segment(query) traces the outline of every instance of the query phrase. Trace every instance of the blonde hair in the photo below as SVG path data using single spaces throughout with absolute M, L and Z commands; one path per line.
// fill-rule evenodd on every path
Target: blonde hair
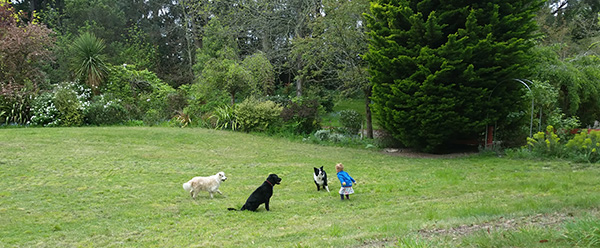
M 344 167 L 342 163 L 337 163 L 335 167 L 337 172 L 343 171 L 344 169 Z

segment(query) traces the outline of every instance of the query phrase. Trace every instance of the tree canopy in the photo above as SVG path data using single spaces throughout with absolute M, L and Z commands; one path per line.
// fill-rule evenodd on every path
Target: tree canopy
M 405 1 L 373 0 L 371 4 L 371 15 L 367 16 L 370 40 L 367 58 L 373 85 L 373 104 L 374 112 L 382 126 L 407 146 L 431 152 L 440 150 L 453 141 L 476 138 L 487 123 L 506 122 L 507 113 L 522 110 L 522 86 L 509 81 L 514 78 L 527 76 L 531 57 L 527 51 L 532 47 L 536 28 L 533 18 L 542 2 L 537 0 L 489 1 L 466 2 L 458 1 Z

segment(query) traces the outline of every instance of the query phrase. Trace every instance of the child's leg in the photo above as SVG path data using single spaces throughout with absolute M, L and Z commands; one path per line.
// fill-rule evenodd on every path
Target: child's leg
M 340 194 L 341 200 L 344 200 L 344 195 L 342 194 Z
M 349 195 L 346 195 L 346 199 L 349 199 Z

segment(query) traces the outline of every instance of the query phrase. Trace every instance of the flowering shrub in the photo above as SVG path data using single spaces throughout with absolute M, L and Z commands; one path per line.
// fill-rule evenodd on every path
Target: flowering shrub
M 31 110 L 32 114 L 31 121 L 31 125 L 38 126 L 57 126 L 60 120 L 58 117 L 60 113 L 56 107 L 53 102 L 53 94 L 50 92 L 45 92 L 36 97 L 32 102 Z
M 558 136 L 554 131 L 554 126 L 547 126 L 546 133 L 542 132 L 539 132 L 533 135 L 533 138 L 527 137 L 527 143 L 529 147 L 531 147 L 533 152 L 541 154 L 558 156 L 560 151 L 561 147 L 559 143 L 560 138 Z
M 587 132 L 583 131 L 575 135 L 572 139 L 567 142 L 565 146 L 569 149 L 569 151 L 579 156 L 579 159 L 588 162 L 598 162 L 600 159 L 600 157 L 598 153 L 600 148 L 600 131 L 595 131 Z
M 91 90 L 88 88 L 75 82 L 65 82 L 55 86 L 52 91 L 42 93 L 33 100 L 31 109 L 32 111 L 32 116 L 30 119 L 32 125 L 47 126 L 77 126 L 83 124 L 84 117 L 83 114 L 84 110 L 90 106 L 89 99 L 91 95 Z
M 561 143 L 560 140 L 561 140 L 555 132 L 553 126 L 547 126 L 547 133 L 539 132 L 532 137 L 534 138 L 527 138 L 528 149 L 514 150 L 506 154 L 510 156 L 521 157 L 533 156 L 534 157 L 543 157 L 562 158 L 578 162 L 582 162 L 595 163 L 600 161 L 600 131 L 591 131 L 589 132 L 585 129 L 579 133 L 575 134 L 572 139 Z

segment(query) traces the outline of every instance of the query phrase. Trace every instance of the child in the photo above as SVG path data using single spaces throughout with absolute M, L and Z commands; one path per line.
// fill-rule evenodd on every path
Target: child
M 348 173 L 344 171 L 344 167 L 341 163 L 337 163 L 335 167 L 337 172 L 337 176 L 341 184 L 341 188 L 339 192 L 342 201 L 343 199 L 344 201 L 344 194 L 349 201 L 349 194 L 353 194 L 355 192 L 354 191 L 352 187 L 352 183 L 356 183 L 356 182 Z

